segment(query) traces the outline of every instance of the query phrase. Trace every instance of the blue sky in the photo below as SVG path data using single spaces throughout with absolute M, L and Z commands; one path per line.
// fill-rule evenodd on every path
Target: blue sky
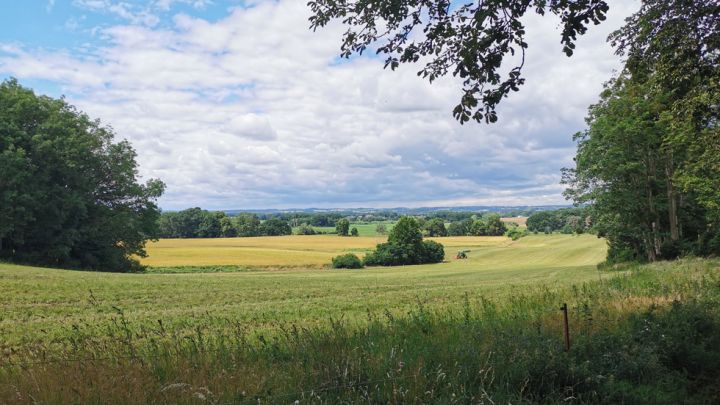
M 15 77 L 24 85 L 54 97 L 65 95 L 69 102 L 114 128 L 118 139 L 129 139 L 137 150 L 142 178 L 161 178 L 169 187 L 159 203 L 168 210 L 199 206 L 210 209 L 370 206 L 374 207 L 489 204 L 535 205 L 561 203 L 560 168 L 573 164 L 572 134 L 583 129 L 585 112 L 621 62 L 604 40 L 638 5 L 632 0 L 613 2 L 608 21 L 581 38 L 573 58 L 562 55 L 556 18 L 531 16 L 525 19 L 530 47 L 525 67 L 526 85 L 502 103 L 498 124 L 457 124 L 450 113 L 459 98 L 459 82 L 447 77 L 430 85 L 415 75 L 420 66 L 405 66 L 394 72 L 382 70 L 382 60 L 364 56 L 337 63 L 342 27 L 335 24 L 316 32 L 309 31 L 305 1 L 133 0 L 58 0 L 54 1 L 4 1 L 0 22 L 0 78 Z

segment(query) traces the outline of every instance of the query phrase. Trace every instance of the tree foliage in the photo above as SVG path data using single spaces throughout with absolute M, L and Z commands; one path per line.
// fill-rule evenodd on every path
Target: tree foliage
M 418 75 L 432 82 L 439 77 L 451 74 L 463 80 L 461 101 L 453 110 L 454 117 L 462 124 L 470 120 L 492 122 L 497 120 L 496 108 L 501 100 L 524 83 L 522 73 L 527 45 L 522 17 L 531 12 L 541 15 L 550 13 L 560 17 L 562 50 L 568 56 L 572 55 L 577 37 L 585 33 L 590 23 L 597 24 L 604 20 L 609 5 L 603 0 L 492 0 L 458 3 L 447 0 L 311 0 L 308 4 L 312 12 L 310 23 L 313 30 L 323 27 L 334 20 L 340 20 L 347 28 L 342 40 L 341 55 L 348 58 L 354 54 L 361 54 L 369 48 L 385 56 L 385 66 L 394 70 L 402 63 L 424 63 Z
M 315 229 L 311 226 L 309 224 L 303 223 L 298 227 L 297 234 L 300 235 L 315 235 L 316 233 Z
M 259 231 L 260 235 L 267 236 L 273 236 L 292 235 L 292 229 L 290 225 L 285 221 L 281 219 L 277 218 L 272 218 L 262 222 L 259 227 Z
M 627 57 L 623 71 L 607 84 L 599 103 L 590 108 L 587 130 L 575 136 L 578 146 L 575 168 L 565 170 L 566 195 L 579 203 L 591 203 L 591 214 L 599 235 L 607 237 L 610 245 L 608 261 L 635 260 L 655 260 L 675 257 L 682 253 L 707 254 L 720 251 L 719 209 L 720 192 L 717 186 L 720 175 L 719 152 L 717 83 L 720 79 L 718 60 L 720 56 L 720 3 L 696 0 L 645 0 L 639 12 L 629 18 L 626 25 L 609 37 L 619 53 Z
M 393 227 L 389 234 L 387 243 L 382 243 L 377 245 L 374 251 L 366 255 L 364 259 L 365 265 L 374 266 L 385 266 L 408 265 L 443 262 L 444 258 L 444 250 L 443 245 L 433 241 L 423 241 L 420 225 L 415 218 L 406 216 L 401 218 Z
M 213 212 L 196 207 L 176 212 L 163 212 L 159 219 L 159 236 L 163 238 L 202 238 L 235 237 L 271 236 L 288 235 L 292 233 L 292 229 L 286 220 L 278 218 L 271 218 L 263 222 L 254 213 L 242 213 L 236 216 L 229 216 L 220 211 Z M 301 226 L 301 232 L 313 232 L 305 234 L 314 234 L 314 229 L 306 224 L 305 228 Z
M 537 232 L 550 233 L 558 231 L 565 233 L 583 233 L 588 231 L 592 225 L 592 220 L 587 209 L 583 208 L 566 208 L 562 209 L 536 212 L 529 216 L 526 223 L 528 231 Z
M 448 231 L 443 220 L 439 218 L 434 218 L 426 222 L 424 228 L 426 232 L 427 236 L 434 237 L 441 237 L 448 236 Z
M 453 236 L 501 236 L 508 230 L 505 224 L 501 219 L 500 214 L 490 213 L 480 217 L 474 216 L 464 220 L 451 222 L 447 229 L 448 235 Z
M 349 234 L 350 223 L 348 219 L 343 218 L 336 221 L 336 231 L 339 236 L 348 236 Z
M 360 269 L 364 267 L 363 263 L 356 255 L 351 253 L 340 255 L 332 258 L 332 268 Z
M 156 237 L 159 212 L 156 201 L 165 188 L 160 180 L 150 180 L 143 184 L 139 183 L 135 151 L 127 141 L 114 142 L 114 133 L 64 101 L 36 95 L 13 80 L 0 83 L 0 256 L 4 259 L 59 267 L 86 268 L 105 271 L 127 271 L 140 267 L 133 256 L 145 256 L 145 242 Z

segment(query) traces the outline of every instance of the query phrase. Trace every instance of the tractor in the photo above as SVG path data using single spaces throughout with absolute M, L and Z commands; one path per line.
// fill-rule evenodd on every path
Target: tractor
M 467 253 L 471 251 L 469 250 L 464 250 L 462 251 L 458 251 L 455 258 L 458 259 L 467 259 Z

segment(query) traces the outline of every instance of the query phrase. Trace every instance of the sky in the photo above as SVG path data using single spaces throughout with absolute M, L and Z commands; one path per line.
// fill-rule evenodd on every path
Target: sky
M 60 97 L 114 129 L 117 139 L 129 139 L 138 154 L 140 179 L 159 178 L 168 186 L 159 206 L 169 211 L 197 206 L 207 209 L 229 209 L 566 204 L 560 183 L 560 168 L 572 166 L 575 147 L 571 135 L 584 129 L 587 107 L 596 101 L 604 83 L 622 66 L 605 38 L 622 23 L 640 4 L 633 0 L 612 0 L 608 19 L 578 40 L 576 52 L 570 59 L 561 52 L 559 21 L 555 16 L 527 16 L 523 20 L 527 27 L 526 84 L 501 103 L 497 124 L 459 123 L 452 118 L 452 110 L 459 100 L 461 86 L 456 78 L 444 78 L 430 84 L 416 75 L 421 65 L 406 65 L 395 71 L 383 70 L 383 60 L 372 55 L 342 59 L 338 57 L 343 29 L 338 23 L 313 32 L 307 23 L 310 13 L 305 0 L 0 0 L 0 80 L 13 77 L 39 94 Z

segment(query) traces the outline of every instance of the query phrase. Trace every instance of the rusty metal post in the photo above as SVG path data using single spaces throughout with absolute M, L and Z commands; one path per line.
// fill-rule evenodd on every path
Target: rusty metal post
M 569 331 L 568 312 L 568 308 L 566 303 L 564 303 L 560 308 L 561 311 L 563 311 L 564 321 L 564 332 L 565 350 L 567 353 L 570 349 L 570 336 Z

